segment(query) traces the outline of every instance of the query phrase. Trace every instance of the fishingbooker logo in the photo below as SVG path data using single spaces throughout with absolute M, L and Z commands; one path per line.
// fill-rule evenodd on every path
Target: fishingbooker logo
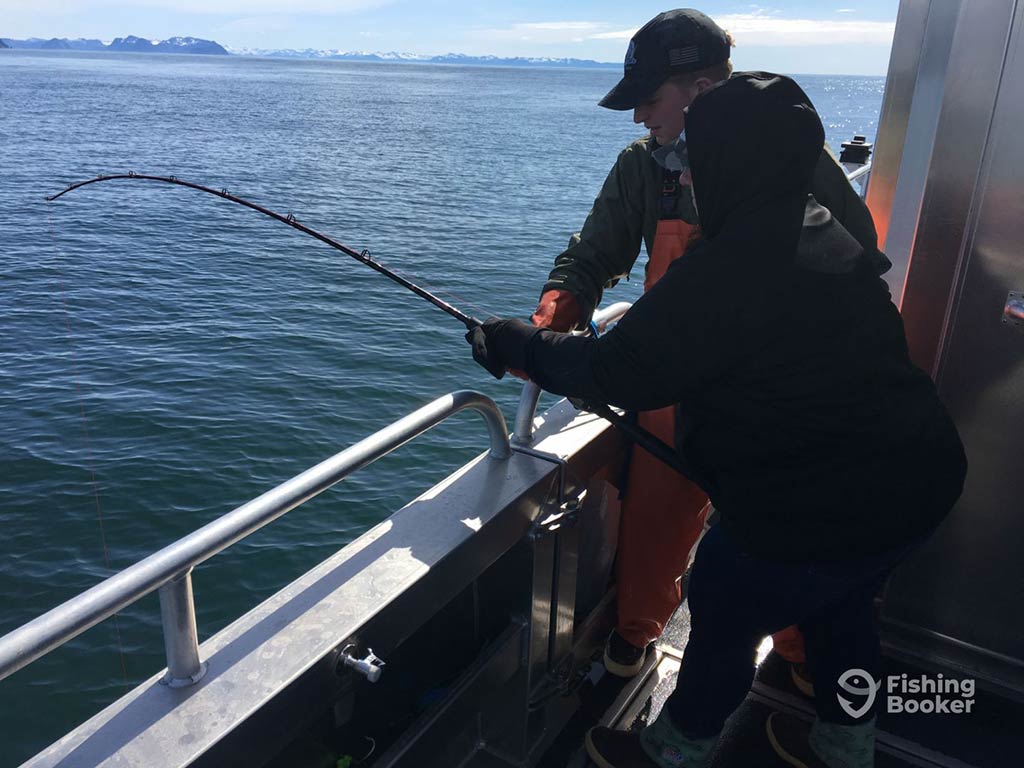
M 940 674 L 935 676 L 923 675 L 912 677 L 906 674 L 888 676 L 885 680 L 886 686 L 886 711 L 891 714 L 954 714 L 971 713 L 975 702 L 975 679 L 966 679 L 947 678 Z M 870 710 L 882 685 L 864 670 L 855 668 L 847 671 L 837 680 L 841 691 L 857 697 L 858 704 L 837 692 L 837 697 L 841 707 L 850 717 L 859 718 Z
M 841 693 L 836 695 L 841 707 L 849 716 L 856 719 L 867 713 L 871 708 L 881 685 L 875 681 L 870 674 L 861 669 L 854 668 L 843 673 L 838 680 L 838 687 L 847 693 L 864 697 L 864 700 L 860 706 L 856 706 L 853 702 L 843 697 Z

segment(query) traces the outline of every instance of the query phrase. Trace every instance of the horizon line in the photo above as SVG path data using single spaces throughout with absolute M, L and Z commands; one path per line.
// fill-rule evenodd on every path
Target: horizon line
M 494 54 L 469 54 L 451 51 L 439 54 L 418 54 L 392 50 L 385 51 L 346 50 L 322 48 L 259 48 L 247 46 L 236 48 L 222 44 L 216 41 L 187 35 L 176 35 L 159 41 L 130 34 L 116 37 L 108 41 L 97 38 L 40 37 L 18 38 L 0 36 L 0 40 L 21 43 L 32 41 L 49 42 L 54 40 L 99 42 L 105 46 L 111 45 L 114 41 L 132 38 L 149 41 L 155 45 L 176 38 L 187 38 L 202 42 L 212 42 L 223 48 L 230 57 L 241 58 L 317 61 L 347 61 L 351 63 L 446 65 L 456 62 L 430 61 L 447 57 L 461 57 L 480 60 L 491 59 L 496 63 L 467 64 L 467 66 L 502 66 L 501 62 L 523 61 L 538 62 L 534 66 L 543 68 L 545 62 L 567 61 L 566 67 L 573 66 L 567 62 L 579 62 L 609 69 L 623 66 L 619 63 L 567 56 L 501 56 Z M 223 54 L 95 50 L 73 49 L 23 48 L 11 47 L 6 50 L 28 50 L 62 54 L 100 53 L 180 56 L 189 55 L 215 58 Z M 780 72 L 780 74 L 849 77 L 860 77 L 885 78 L 886 74 L 853 73 L 849 72 Z M 273 55 L 288 52 L 299 54 L 307 52 L 318 52 L 326 55 L 288 56 Z M 360 61 L 349 56 L 377 57 L 377 61 Z

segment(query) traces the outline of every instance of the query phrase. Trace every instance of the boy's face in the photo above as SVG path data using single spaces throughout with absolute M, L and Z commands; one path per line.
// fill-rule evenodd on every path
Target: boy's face
M 637 124 L 644 124 L 659 145 L 664 145 L 674 142 L 682 132 L 685 124 L 684 111 L 696 97 L 700 90 L 697 85 L 687 85 L 666 81 L 659 88 L 650 99 L 634 108 L 633 121 Z

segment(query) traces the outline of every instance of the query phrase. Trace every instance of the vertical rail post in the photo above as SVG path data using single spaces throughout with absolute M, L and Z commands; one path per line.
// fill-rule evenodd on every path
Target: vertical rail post
M 517 409 L 511 441 L 517 445 L 528 446 L 533 442 L 533 421 L 541 393 L 539 386 L 534 381 L 526 381 L 523 387 L 519 404 Z
M 186 687 L 196 683 L 206 674 L 208 663 L 200 661 L 199 654 L 197 628 L 191 578 L 191 567 L 159 588 L 159 594 L 164 641 L 167 661 L 167 673 L 161 681 L 172 688 Z
M 541 394 L 541 390 L 535 382 L 527 381 L 523 387 L 515 418 L 511 442 L 518 446 L 530 446 L 534 439 L 534 418 Z M 595 312 L 592 319 L 593 323 L 602 333 L 606 326 L 622 317 L 631 306 L 630 302 L 618 302 Z

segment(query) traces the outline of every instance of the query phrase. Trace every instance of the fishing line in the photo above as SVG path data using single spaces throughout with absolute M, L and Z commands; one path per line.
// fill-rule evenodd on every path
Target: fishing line
M 80 371 L 76 354 L 75 339 L 71 322 L 71 316 L 62 266 L 64 254 L 57 238 L 50 203 L 46 207 L 50 234 L 57 257 L 57 270 L 59 291 L 64 315 L 65 325 L 71 356 L 71 365 L 79 408 L 79 414 L 85 441 L 85 457 L 96 508 L 96 517 L 99 528 L 106 577 L 112 576 L 108 543 L 105 531 L 101 499 L 93 455 L 88 419 L 84 405 Z M 114 613 L 113 621 L 122 670 L 123 680 L 126 687 L 130 687 L 126 663 L 126 656 L 119 626 L 118 614 Z
M 357 251 L 299 222 L 291 213 L 284 215 L 229 193 L 224 189 L 217 190 L 201 185 L 179 179 L 173 176 L 165 177 L 140 174 L 130 172 L 126 174 L 102 175 L 91 179 L 71 184 L 60 193 L 45 198 L 51 202 L 76 189 L 95 183 L 119 179 L 127 179 L 153 181 L 182 186 L 211 194 L 244 206 L 275 219 L 319 240 L 375 270 L 424 299 L 461 322 L 470 330 L 480 326 L 482 322 L 468 315 L 373 259 L 367 249 Z

